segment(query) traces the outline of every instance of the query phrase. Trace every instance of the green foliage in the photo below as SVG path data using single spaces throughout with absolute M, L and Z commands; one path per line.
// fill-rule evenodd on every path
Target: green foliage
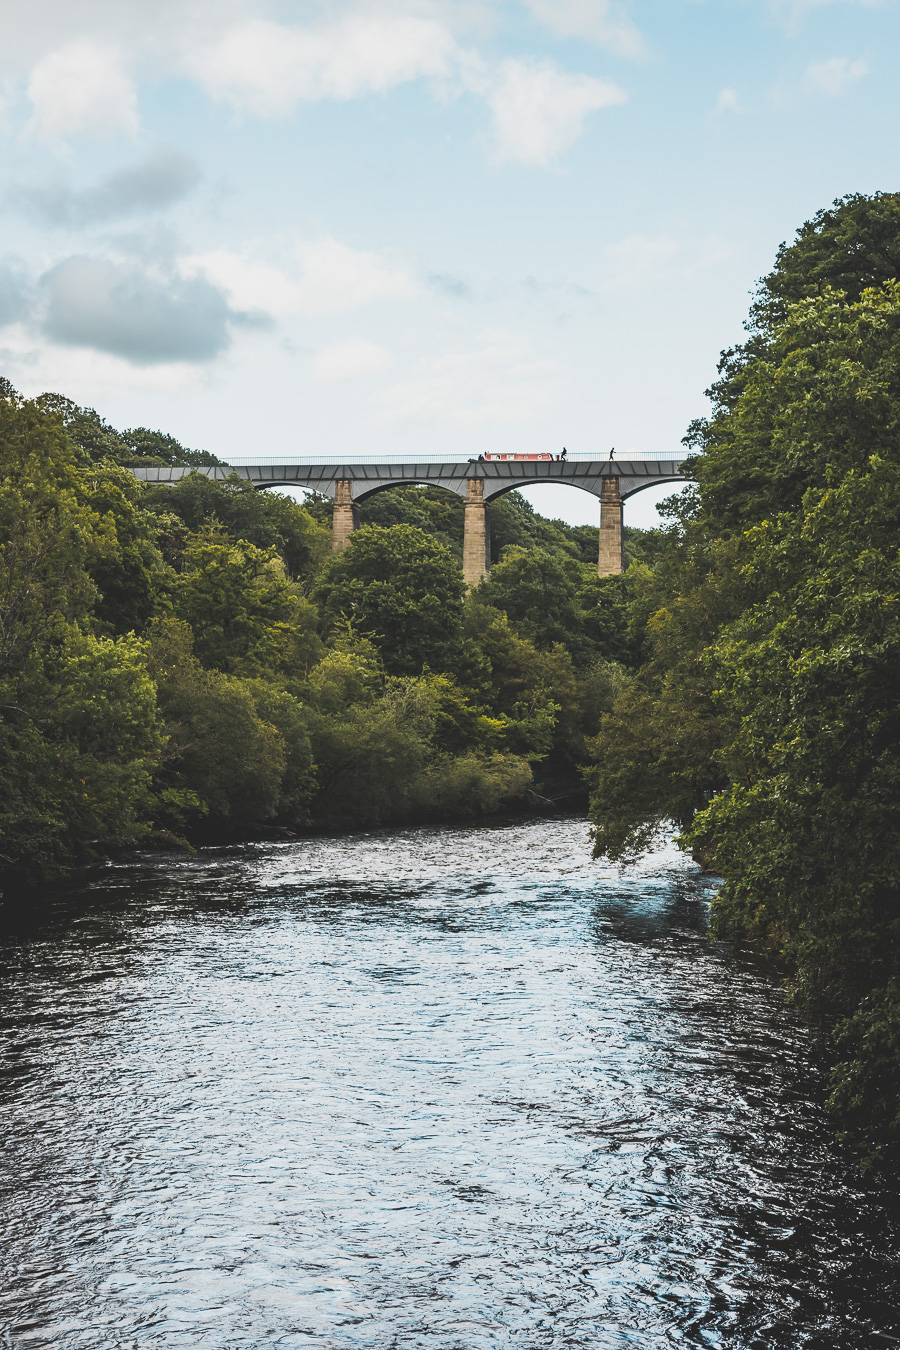
M 630 661 L 637 653 L 630 606 L 632 589 L 626 576 L 598 577 L 596 567 L 584 565 L 568 554 L 552 553 L 545 549 L 509 546 L 479 589 L 480 602 L 493 606 L 507 616 L 515 630 L 541 650 L 563 645 L 579 668 L 594 663 L 599 656 L 607 660 Z
M 517 753 L 534 760 L 545 758 L 552 749 L 561 705 L 555 699 L 559 686 L 575 685 L 570 660 L 564 651 L 541 653 L 529 641 L 518 636 L 504 614 L 483 602 L 480 588 L 467 602 L 465 631 L 471 648 L 478 657 L 480 680 L 477 691 L 494 714 L 506 720 L 506 744 Z
M 512 491 L 493 498 L 490 505 L 491 547 L 492 564 L 499 561 L 506 549 L 513 546 L 524 549 L 536 548 L 567 557 L 578 557 L 580 552 L 580 539 L 577 527 L 571 527 L 560 521 L 552 521 L 539 516 L 520 492 Z M 593 550 L 586 559 L 596 567 L 598 550 L 597 532 L 593 529 Z
M 288 694 L 256 681 L 242 680 L 202 666 L 193 653 L 192 633 L 185 623 L 169 618 L 156 621 L 149 633 L 148 669 L 155 681 L 166 737 L 165 749 L 155 783 L 158 823 L 177 833 L 189 828 L 195 836 L 220 838 L 270 821 L 294 825 L 306 822 L 308 801 L 313 789 L 311 755 L 302 708 Z
M 895 1166 L 900 1140 L 900 980 L 891 977 L 885 985 L 864 996 L 852 1016 L 841 1021 L 836 1029 L 835 1046 L 839 1057 L 833 1071 L 829 1105 L 842 1126 L 839 1136 L 844 1142 L 860 1147 L 865 1169 Z
M 147 506 L 159 519 L 163 551 L 168 561 L 176 568 L 181 568 L 190 537 L 206 527 L 218 526 L 233 539 L 246 541 L 260 549 L 276 549 L 291 580 L 308 583 L 321 566 L 330 549 L 330 519 L 326 530 L 302 507 L 284 495 L 256 490 L 252 485 L 234 475 L 223 481 L 211 479 L 200 473 L 191 473 L 172 485 L 152 485 L 145 489 Z
M 142 665 L 142 648 L 133 640 L 110 641 L 89 632 L 96 589 L 89 570 L 102 564 L 118 546 L 106 520 L 92 508 L 90 488 L 79 473 L 83 458 L 62 431 L 58 419 L 44 413 L 39 403 L 21 401 L 8 387 L 0 401 L 0 780 L 0 861 L 7 872 L 31 880 L 140 836 L 142 816 L 148 805 L 150 772 L 160 746 L 152 685 Z
M 464 586 L 460 569 L 448 549 L 412 525 L 397 525 L 386 528 L 364 527 L 354 533 L 347 548 L 330 559 L 314 592 L 326 625 L 332 627 L 345 618 L 374 643 L 388 672 L 394 674 L 418 674 L 426 667 L 437 670 L 453 670 L 460 660 L 462 613 Z
M 697 810 L 706 804 L 722 777 L 716 770 L 717 724 L 709 715 L 709 706 L 702 696 L 687 697 L 684 689 L 674 694 L 666 680 L 660 689 L 633 677 L 617 692 L 612 709 L 602 717 L 599 733 L 590 747 L 597 760 L 587 775 L 592 789 L 591 804 L 595 856 L 601 855 L 617 862 L 634 860 L 667 832 L 672 823 L 687 827 Z
M 704 453 L 694 462 L 695 494 L 679 508 L 643 594 L 648 610 L 645 663 L 622 687 L 596 738 L 592 804 L 596 850 L 614 859 L 634 856 L 667 820 L 681 826 L 681 844 L 725 877 L 714 904 L 714 933 L 764 949 L 784 964 L 795 997 L 811 1010 L 840 1019 L 831 1103 L 843 1135 L 858 1143 L 871 1163 L 900 1162 L 900 711 L 900 290 L 900 195 L 847 198 L 806 225 L 761 285 L 748 344 L 723 356 L 710 421 L 693 426 L 689 437 Z
M 344 636 L 342 649 L 328 653 L 310 677 L 312 704 L 310 730 L 319 788 L 314 807 L 317 816 L 331 822 L 376 825 L 411 818 L 465 817 L 496 809 L 504 802 L 521 796 L 532 783 L 528 759 L 503 748 L 508 730 L 504 719 L 492 719 L 475 709 L 463 691 L 447 676 L 388 677 L 382 687 L 372 644 Z
M 578 634 L 580 617 L 576 601 L 579 584 L 583 581 L 582 570 L 576 559 L 561 559 L 542 549 L 509 546 L 480 588 L 482 600 L 506 614 L 518 633 L 542 650 L 572 641 Z
M 900 463 L 887 464 L 873 456 L 867 474 L 851 469 L 837 487 L 808 491 L 801 514 L 758 527 L 748 537 L 745 569 L 751 589 L 761 597 L 724 631 L 705 659 L 716 679 L 716 700 L 728 706 L 733 731 L 722 752 L 730 784 L 693 823 L 690 836 L 728 877 L 718 905 L 720 929 L 737 930 L 775 947 L 798 970 L 798 988 L 807 1002 L 847 1007 L 900 964 L 900 710 L 896 673 L 900 659 L 900 560 L 896 549 L 900 516 Z
M 43 414 L 58 421 L 71 441 L 95 464 L 112 463 L 123 465 L 215 465 L 223 462 L 207 452 L 187 449 L 172 436 L 145 428 L 137 428 L 121 432 L 114 429 L 92 408 L 78 406 L 71 400 L 56 393 L 44 393 L 35 402 Z
M 133 453 L 124 438 L 93 409 L 80 407 L 71 400 L 59 394 L 44 393 L 35 401 L 37 409 L 44 415 L 60 425 L 73 445 L 77 446 L 90 461 L 98 465 L 106 460 L 121 464 L 127 463 Z
M 173 610 L 193 631 L 196 654 L 203 665 L 228 673 L 247 676 L 278 675 L 284 678 L 303 675 L 320 653 L 313 607 L 286 578 L 283 565 L 275 549 L 262 550 L 243 540 L 232 542 L 220 531 L 208 526 L 193 537 L 186 551 L 183 570 L 173 585 Z
M 274 823 L 297 828 L 310 822 L 309 806 L 316 789 L 315 773 L 309 731 L 309 716 L 307 710 L 293 695 L 265 680 L 245 680 L 258 718 L 265 726 L 274 728 L 283 746 L 283 764 L 279 776 L 278 792 L 273 807 Z
M 438 757 L 431 762 L 417 784 L 418 793 L 430 816 L 437 819 L 455 818 L 464 819 L 495 812 L 502 806 L 516 801 L 527 795 L 532 785 L 532 773 L 527 758 L 499 751 L 488 754 L 473 751 L 455 756 Z
M 787 511 L 799 511 L 805 492 L 865 464 L 871 454 L 897 455 L 900 421 L 900 285 L 892 283 L 851 305 L 834 290 L 800 303 L 770 341 L 765 355 L 747 366 L 738 404 L 720 406 L 705 431 L 704 455 L 694 469 L 700 487 L 703 517 L 719 532 L 744 528 Z
M 133 456 L 129 461 L 133 464 L 148 463 L 176 466 L 194 465 L 199 466 L 220 465 L 224 462 L 208 452 L 187 449 L 170 435 L 142 427 L 127 430 L 119 434 Z
M 87 506 L 98 516 L 98 527 L 105 539 L 105 546 L 90 562 L 88 572 L 96 588 L 95 617 L 99 626 L 113 634 L 141 631 L 162 603 L 173 580 L 158 545 L 158 520 L 145 508 L 141 486 L 127 470 L 106 461 L 82 476 Z
M 0 853 L 7 872 L 32 881 L 121 845 L 138 841 L 151 806 L 151 776 L 161 745 L 156 716 L 155 690 L 143 664 L 143 648 L 133 639 L 96 639 L 71 627 L 63 640 L 34 659 L 14 695 L 8 684 L 4 689 L 0 743 L 3 789 L 0 805 Z
M 338 558 L 330 555 L 330 505 L 311 497 L 307 509 L 280 495 L 260 493 L 235 476 L 223 482 L 192 473 L 173 485 L 144 485 L 122 466 L 132 463 L 188 464 L 212 461 L 163 433 L 141 428 L 119 433 L 94 412 L 56 394 L 25 403 L 5 381 L 0 390 L 0 880 L 37 879 L 142 839 L 216 841 L 271 828 L 327 822 L 351 825 L 471 817 L 522 799 L 532 792 L 532 765 L 571 784 L 624 672 L 609 655 L 637 660 L 644 616 L 632 581 L 601 582 L 579 559 L 580 538 L 560 522 L 544 521 L 515 493 L 494 504 L 495 546 L 506 550 L 492 587 L 467 595 L 461 576 L 462 503 L 457 496 L 423 487 L 380 493 L 364 505 L 370 523 Z
M 464 508 L 462 499 L 456 494 L 445 489 L 422 486 L 411 486 L 384 490 L 364 499 L 360 504 L 360 524 L 388 528 L 395 525 L 411 525 L 421 530 L 432 539 L 444 545 L 457 561 L 461 564 Z M 330 503 L 325 518 L 330 526 Z
M 832 207 L 819 210 L 813 218 L 801 226 L 793 243 L 780 245 L 773 271 L 762 279 L 750 316 L 751 325 L 758 330 L 770 331 L 781 326 L 787 318 L 790 306 L 827 288 L 839 290 L 851 301 L 861 300 L 864 290 L 900 279 L 900 193 L 879 193 L 869 196 L 856 193 L 835 201 Z

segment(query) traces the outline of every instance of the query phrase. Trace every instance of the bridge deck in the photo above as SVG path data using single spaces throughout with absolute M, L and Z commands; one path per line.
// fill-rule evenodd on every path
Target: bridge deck
M 174 482 L 193 471 L 221 481 L 233 474 L 261 488 L 283 486 L 314 490 L 333 499 L 337 482 L 351 482 L 353 498 L 358 501 L 388 487 L 415 484 L 439 486 L 465 497 L 467 479 L 483 479 L 485 502 L 517 487 L 554 483 L 578 487 L 600 498 L 604 478 L 617 477 L 622 499 L 653 485 L 684 480 L 684 455 L 615 459 L 518 460 L 412 459 L 408 460 L 364 459 L 348 462 L 320 460 L 307 462 L 269 460 L 196 468 L 134 468 L 130 471 L 139 479 L 150 482 Z

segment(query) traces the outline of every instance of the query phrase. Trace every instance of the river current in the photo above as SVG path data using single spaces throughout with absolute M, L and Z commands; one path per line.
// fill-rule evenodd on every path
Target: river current
M 236 848 L 111 865 L 41 918 L 2 935 L 1 1345 L 56 1350 L 314 1350 L 611 1350 L 615 1347 L 816 1347 L 852 1350 L 900 1343 L 900 1231 L 895 1198 L 864 1182 L 833 1141 L 822 1108 L 824 1085 L 805 1027 L 774 984 L 706 939 L 710 883 L 671 848 L 623 871 L 590 860 L 585 822 L 566 819 L 466 829 L 409 830 Z

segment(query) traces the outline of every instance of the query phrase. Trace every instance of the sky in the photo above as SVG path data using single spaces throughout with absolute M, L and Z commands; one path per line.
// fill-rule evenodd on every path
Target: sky
M 116 427 L 148 426 L 223 457 L 510 452 L 515 451 L 676 451 L 691 419 L 704 414 L 719 351 L 741 340 L 751 289 L 804 220 L 845 193 L 898 189 L 898 3 L 880 0 L 292 0 L 0 0 L 0 162 L 3 244 L 0 254 L 0 369 L 26 396 L 52 390 L 97 410 Z M 538 510 L 582 524 L 597 519 L 597 501 L 575 489 L 530 489 Z M 656 524 L 657 488 L 626 503 L 626 524 Z

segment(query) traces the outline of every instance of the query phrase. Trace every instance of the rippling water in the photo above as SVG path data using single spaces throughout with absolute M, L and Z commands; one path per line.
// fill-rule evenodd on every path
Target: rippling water
M 3 941 L 2 1176 L 3 1344 L 12 1347 L 350 1348 L 448 1350 L 640 1347 L 884 1347 L 900 1339 L 900 1247 L 894 1202 L 865 1186 L 831 1143 L 805 1030 L 774 987 L 708 944 L 704 934 L 709 888 L 682 857 L 668 850 L 623 873 L 589 861 L 583 821 L 457 830 L 418 830 L 228 850 L 108 868 L 90 888 L 59 903 L 51 917 Z

